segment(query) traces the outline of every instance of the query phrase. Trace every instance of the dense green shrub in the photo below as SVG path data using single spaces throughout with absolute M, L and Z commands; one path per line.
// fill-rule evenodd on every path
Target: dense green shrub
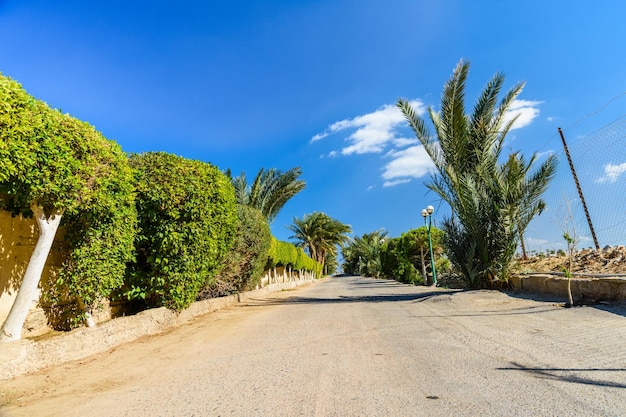
M 137 206 L 139 221 L 139 233 L 135 243 L 137 260 L 131 264 L 127 276 L 126 294 L 129 298 L 143 299 L 148 306 L 165 306 L 179 312 L 195 300 L 202 285 L 216 273 L 224 257 L 231 248 L 237 227 L 237 211 L 233 188 L 226 176 L 210 164 L 160 152 L 130 155 L 131 166 L 136 170 Z
M 68 329 L 77 326 L 84 318 L 84 314 L 100 306 L 102 300 L 110 297 L 113 291 L 123 286 L 126 263 L 134 258 L 134 242 L 137 220 L 134 198 L 133 176 L 126 157 L 119 145 L 107 140 L 98 132 L 86 123 L 75 121 L 77 131 L 87 140 L 83 151 L 99 155 L 99 174 L 92 180 L 90 198 L 83 200 L 79 210 L 69 211 L 63 219 L 64 236 L 60 245 L 66 256 L 56 281 L 45 284 L 41 302 L 44 308 L 50 312 L 49 319 L 57 328 Z
M 271 243 L 270 248 L 268 255 L 268 262 L 269 266 L 293 266 L 296 262 L 298 253 L 297 249 L 293 244 L 286 242 L 277 240 L 276 238 L 273 238 Z
M 393 238 L 388 240 L 383 244 L 380 256 L 381 258 L 381 271 L 383 276 L 394 279 L 400 282 L 417 285 L 423 283 L 423 279 L 418 271 L 407 255 L 405 243 L 402 238 Z
M 56 315 L 64 316 L 70 324 L 79 320 L 84 313 L 96 307 L 101 298 L 108 296 L 113 288 L 121 286 L 125 263 L 131 258 L 135 219 L 131 178 L 125 155 L 115 143 L 107 140 L 90 125 L 51 108 L 43 102 L 32 97 L 16 81 L 0 75 L 0 208 L 25 217 L 35 217 L 40 232 L 38 243 L 46 242 L 31 258 L 30 265 L 36 265 L 25 273 L 13 308 L 3 327 L 3 333 L 17 339 L 38 284 L 43 288 L 41 303 L 48 313 L 50 321 L 54 323 Z M 66 233 L 62 248 L 67 256 L 57 282 L 55 277 L 49 282 L 40 282 L 41 273 L 52 239 L 56 234 L 56 227 L 61 221 Z
M 383 275 L 405 283 L 422 284 L 425 278 L 422 272 L 422 265 L 425 270 L 430 271 L 431 267 L 427 228 L 424 226 L 403 233 L 400 237 L 387 240 L 383 246 L 381 253 L 381 262 Z M 431 231 L 431 236 L 434 254 L 440 256 L 443 252 L 444 232 L 432 226 Z M 444 257 L 439 257 L 436 261 L 436 267 L 438 272 L 448 272 L 450 269 L 449 260 Z
M 268 223 L 261 211 L 249 206 L 237 204 L 238 222 L 236 237 L 232 248 L 226 257 L 218 274 L 207 282 L 200 298 L 209 298 L 219 288 L 218 295 L 223 295 L 224 292 L 234 292 L 247 290 L 256 287 L 263 273 L 268 257 L 268 253 L 272 237 Z

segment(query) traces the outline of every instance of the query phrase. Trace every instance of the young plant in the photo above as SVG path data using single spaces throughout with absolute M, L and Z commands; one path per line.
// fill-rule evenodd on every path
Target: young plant
M 571 285 L 572 273 L 571 273 L 573 261 L 573 256 L 575 245 L 575 239 L 568 233 L 564 231 L 563 237 L 567 244 L 568 264 L 567 268 L 563 267 L 562 270 L 565 276 L 568 280 L 567 290 L 568 292 L 568 301 L 570 303 L 565 306 L 567 307 L 573 307 L 573 299 L 571 289 Z

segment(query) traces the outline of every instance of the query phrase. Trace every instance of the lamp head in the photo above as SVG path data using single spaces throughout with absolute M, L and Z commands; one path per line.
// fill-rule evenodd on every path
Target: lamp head
M 427 217 L 428 215 L 427 209 L 423 209 L 421 212 L 421 214 L 423 217 Z
M 428 205 L 430 206 L 427 206 L 425 210 L 426 210 L 429 215 L 432 215 L 434 211 L 434 207 L 432 205 Z

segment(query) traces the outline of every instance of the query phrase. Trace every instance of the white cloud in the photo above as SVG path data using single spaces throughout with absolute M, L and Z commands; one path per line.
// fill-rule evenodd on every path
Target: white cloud
M 610 163 L 604 166 L 604 176 L 596 180 L 596 182 L 601 183 L 615 183 L 620 176 L 626 172 L 626 162 L 618 165 L 613 165 L 615 164 Z
M 529 237 L 524 237 L 524 241 L 527 249 L 530 250 L 537 250 L 542 251 L 548 248 L 558 247 L 559 245 L 563 245 L 562 242 L 551 241 L 546 239 Z
M 409 182 L 414 179 L 422 177 L 429 173 L 433 166 L 432 162 L 416 138 L 401 136 L 398 130 L 406 127 L 406 119 L 402 113 L 395 105 L 387 104 L 373 112 L 333 123 L 323 132 L 315 135 L 311 138 L 311 142 L 315 142 L 344 131 L 351 132 L 345 139 L 350 144 L 339 150 L 334 150 L 322 157 L 332 157 L 343 155 L 374 153 L 381 153 L 387 151 L 384 157 L 390 161 L 384 166 L 382 176 L 385 188 Z M 414 100 L 409 102 L 418 116 L 425 115 L 426 107 L 420 100 Z M 374 186 L 370 186 L 367 190 L 371 190 Z
M 550 156 L 555 154 L 556 153 L 552 150 L 546 150 L 548 151 L 541 152 L 537 152 L 536 156 L 537 160 L 540 160 L 545 157 Z
M 324 132 L 318 133 L 311 138 L 311 143 L 321 140 L 341 132 L 349 133 L 345 139 L 349 144 L 341 149 L 332 151 L 323 157 L 336 157 L 340 155 L 348 156 L 353 154 L 382 153 L 388 150 L 384 157 L 391 159 L 383 168 L 382 178 L 384 182 L 383 187 L 389 187 L 409 182 L 414 179 L 426 176 L 434 167 L 431 160 L 417 139 L 400 136 L 398 130 L 406 125 L 406 119 L 400 110 L 393 104 L 387 104 L 373 112 L 351 118 L 338 121 L 329 125 Z M 511 130 L 518 129 L 529 125 L 539 114 L 539 107 L 542 101 L 514 100 L 511 104 L 505 120 L 512 120 L 514 116 L 518 116 Z M 426 107 L 422 101 L 414 100 L 410 102 L 416 114 L 422 117 L 426 112 Z
M 411 181 L 410 179 L 398 179 L 400 180 L 386 181 L 383 183 L 383 187 L 390 187 L 405 183 L 407 183 Z
M 398 138 L 396 130 L 406 122 L 403 113 L 394 105 L 388 104 L 373 112 L 350 119 L 345 119 L 331 124 L 324 132 L 317 134 L 312 137 L 311 142 L 318 141 L 336 133 L 351 129 L 355 130 L 345 139 L 351 144 L 340 151 L 342 155 L 373 153 L 380 153 L 391 144 L 398 146 L 397 141 L 406 146 L 408 139 Z M 425 111 L 425 107 L 421 101 L 412 101 L 411 103 L 417 114 L 422 115 Z
M 325 132 L 323 133 L 317 134 L 312 137 L 311 142 L 314 142 L 322 139 L 328 136 L 330 134 Z
M 412 179 L 420 178 L 425 176 L 430 173 L 434 166 L 430 158 L 422 145 L 416 145 L 403 150 L 389 152 L 387 155 L 393 159 L 385 165 L 382 177 L 385 181 L 384 186 L 388 187 L 399 184 L 408 182 Z
M 519 100 L 515 99 L 511 104 L 505 118 L 505 123 L 511 120 L 516 116 L 518 116 L 511 129 L 512 130 L 519 129 L 527 126 L 538 116 L 540 112 L 538 108 L 542 101 Z
M 406 146 L 418 144 L 419 142 L 416 138 L 410 139 L 412 138 L 395 138 L 392 143 L 395 147 L 399 148 L 406 147 Z

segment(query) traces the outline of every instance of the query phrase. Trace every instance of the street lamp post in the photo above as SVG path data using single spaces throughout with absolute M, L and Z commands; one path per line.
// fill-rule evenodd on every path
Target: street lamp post
M 430 205 L 421 211 L 421 213 L 424 218 L 425 225 L 427 229 L 429 245 L 430 257 L 431 264 L 433 285 L 436 286 L 437 282 L 436 272 L 434 259 L 433 252 L 433 248 L 431 235 L 432 219 L 432 215 L 434 211 L 434 207 Z

